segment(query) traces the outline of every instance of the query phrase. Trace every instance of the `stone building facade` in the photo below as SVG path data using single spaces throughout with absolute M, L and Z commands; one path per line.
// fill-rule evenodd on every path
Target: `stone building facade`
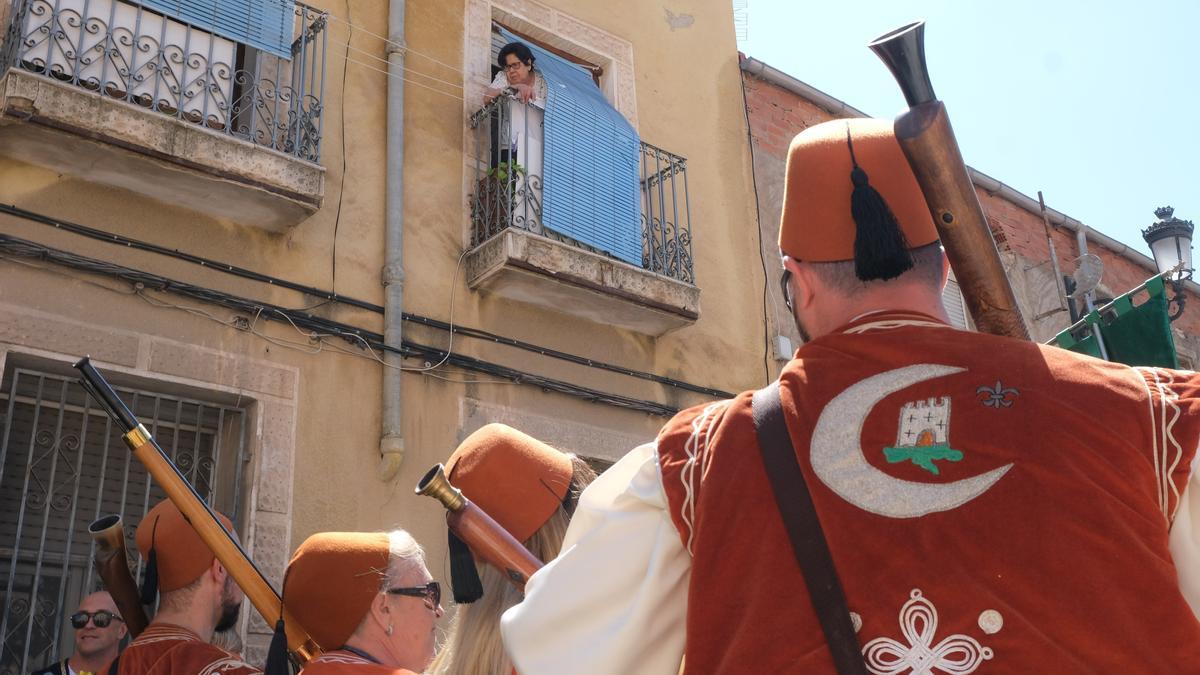
M 754 209 L 730 3 L 706 0 L 674 13 L 634 0 L 597 3 L 580 0 L 316 0 L 284 18 L 293 30 L 274 49 L 257 35 L 234 39 L 194 18 L 175 17 L 115 0 L 19 0 L 5 4 L 0 59 L 0 506 L 0 583 L 5 594 L 0 672 L 23 672 L 70 650 L 64 617 L 97 581 L 89 572 L 86 524 L 101 513 L 122 512 L 129 531 L 161 493 L 124 451 L 117 435 L 75 382 L 71 362 L 89 354 L 207 499 L 232 516 L 247 550 L 277 588 L 291 550 L 314 531 L 407 528 L 426 546 L 433 575 L 445 581 L 445 528 L 439 505 L 411 491 L 417 480 L 473 430 L 491 421 L 505 422 L 602 465 L 653 436 L 670 411 L 767 382 L 762 308 L 743 301 L 742 261 L 755 258 Z M 641 199 L 650 256 L 639 266 L 536 229 L 516 227 L 478 237 L 478 173 L 494 169 L 477 144 L 490 140 L 477 115 L 495 71 L 494 34 L 500 27 L 592 71 L 600 94 L 637 132 L 645 175 L 631 187 Z M 385 354 L 387 288 L 403 293 L 400 357 Z M 260 660 L 270 631 L 249 610 L 240 626 L 251 662 Z M 382 443 L 387 389 L 398 377 L 399 424 Z M 130 54 L 113 35 L 139 29 L 148 51 Z M 402 91 L 402 114 L 388 125 L 388 97 Z M 404 237 L 389 263 L 388 219 Z M 91 13 L 93 31 L 79 31 L 80 13 Z

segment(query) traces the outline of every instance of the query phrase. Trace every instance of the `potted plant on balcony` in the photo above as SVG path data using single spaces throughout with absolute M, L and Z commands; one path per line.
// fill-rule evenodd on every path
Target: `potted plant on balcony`
M 509 159 L 492 167 L 478 180 L 474 206 L 477 243 L 484 241 L 509 226 L 519 191 L 525 189 L 526 169 L 515 160 Z

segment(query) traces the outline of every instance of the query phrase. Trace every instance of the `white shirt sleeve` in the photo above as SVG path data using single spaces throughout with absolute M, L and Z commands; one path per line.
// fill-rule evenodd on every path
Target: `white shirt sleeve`
M 490 89 L 501 90 L 509 87 L 506 73 L 503 69 L 498 71 L 492 82 L 489 86 Z
M 1198 454 L 1197 462 L 1193 462 L 1191 477 L 1182 494 L 1171 528 L 1169 542 L 1170 551 L 1176 568 L 1181 591 L 1199 620 L 1200 618 L 1200 474 L 1197 470 L 1197 463 L 1200 459 Z
M 565 538 L 561 555 L 529 578 L 525 600 L 504 613 L 501 624 L 504 643 L 517 671 L 523 675 L 615 674 L 675 675 L 679 672 L 685 645 L 685 621 L 691 560 L 669 515 L 654 443 L 635 449 L 611 467 L 583 492 Z

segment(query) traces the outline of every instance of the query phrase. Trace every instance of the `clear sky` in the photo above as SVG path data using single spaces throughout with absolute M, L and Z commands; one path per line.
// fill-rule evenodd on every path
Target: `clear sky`
M 875 117 L 893 117 L 906 107 L 900 91 L 883 63 L 865 46 L 871 39 L 916 19 L 925 19 L 926 56 L 935 93 L 947 106 L 966 163 L 1032 197 L 1041 189 L 1048 205 L 1149 255 L 1139 230 L 1154 223 L 1158 206 L 1173 205 L 1177 217 L 1200 223 L 1200 0 L 1041 0 L 978 1 L 854 0 L 842 1 L 748 0 L 746 39 L 738 42 L 740 50 Z

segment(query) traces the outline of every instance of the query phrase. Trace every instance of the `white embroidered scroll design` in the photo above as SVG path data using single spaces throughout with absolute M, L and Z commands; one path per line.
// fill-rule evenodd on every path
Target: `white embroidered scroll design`
M 694 533 L 694 526 L 696 482 L 704 474 L 704 466 L 707 461 L 707 454 L 710 433 L 720 413 L 732 402 L 726 399 L 709 405 L 691 423 L 692 431 L 684 445 L 684 452 L 688 456 L 680 472 L 680 479 L 683 485 L 685 498 L 681 510 L 681 517 L 687 527 L 687 550 L 693 554 L 692 544 Z
M 895 320 L 884 320 L 868 323 L 853 327 L 844 331 L 847 334 L 857 334 L 875 330 L 889 330 L 899 328 L 914 326 L 921 327 L 944 328 L 951 328 L 945 324 L 931 321 L 894 319 Z
M 1179 396 L 1171 387 L 1175 379 L 1171 372 L 1156 368 L 1138 367 L 1147 389 L 1148 402 L 1152 431 L 1152 454 L 1157 486 L 1160 509 L 1169 522 L 1173 521 L 1180 504 L 1180 490 L 1172 478 L 1183 456 L 1183 449 L 1174 434 L 1174 427 L 1182 413 L 1177 403 Z
M 938 614 L 933 604 L 923 596 L 919 588 L 910 592 L 910 598 L 902 607 L 899 615 L 900 629 L 906 644 L 888 637 L 875 638 L 863 647 L 863 653 L 868 671 L 880 675 L 910 674 L 921 675 L 937 671 L 951 675 L 966 675 L 973 672 L 985 661 L 993 658 L 994 652 L 966 634 L 952 634 L 933 644 L 938 624 Z

